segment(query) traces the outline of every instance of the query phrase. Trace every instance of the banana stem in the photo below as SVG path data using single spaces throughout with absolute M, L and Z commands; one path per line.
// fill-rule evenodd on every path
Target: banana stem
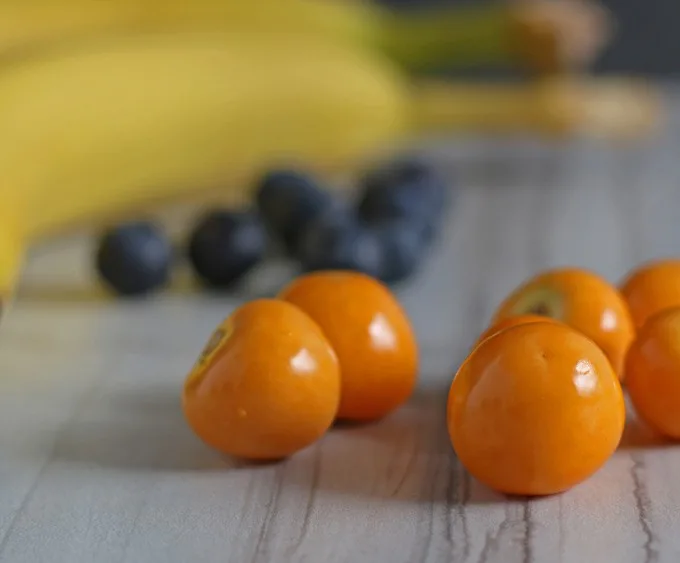
M 508 47 L 508 34 L 510 22 L 510 11 L 503 5 L 440 8 L 403 12 L 396 11 L 385 13 L 381 33 L 382 48 L 393 59 L 409 68 L 434 68 L 438 66 L 454 67 L 469 66 L 480 64 L 512 62 L 513 56 Z

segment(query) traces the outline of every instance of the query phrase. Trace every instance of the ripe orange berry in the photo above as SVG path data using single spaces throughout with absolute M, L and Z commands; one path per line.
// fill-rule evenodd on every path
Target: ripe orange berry
M 680 308 L 665 309 L 649 318 L 640 330 L 636 339 L 630 348 L 626 361 L 626 386 L 633 405 L 640 418 L 661 434 L 674 439 L 680 439 Z
M 618 376 L 623 377 L 623 364 L 626 352 L 634 337 L 635 329 L 625 300 L 616 288 L 600 276 L 588 271 L 572 268 L 565 268 L 546 271 L 529 280 L 513 291 L 499 307 L 494 317 L 494 322 L 498 322 L 510 316 L 522 314 L 535 314 L 547 316 L 560 321 L 583 333 L 601 347 L 611 362 Z
M 504 318 L 497 322 L 490 324 L 484 332 L 478 337 L 476 344 L 478 344 L 501 331 L 514 326 L 539 322 L 560 323 L 555 319 L 541 315 L 529 314 L 523 314 Z
M 621 285 L 621 292 L 628 304 L 633 319 L 637 327 L 641 328 L 649 317 L 667 308 L 680 306 L 680 260 L 667 259 L 649 262 L 637 269 L 630 272 Z
M 279 300 L 259 299 L 242 305 L 218 327 L 185 382 L 182 398 L 185 416 L 193 431 L 207 444 L 227 454 L 239 457 L 260 460 L 272 460 L 286 457 L 311 444 L 322 436 L 333 423 L 340 399 L 340 378 L 337 357 L 317 324 L 295 306 Z
M 383 417 L 404 403 L 412 394 L 416 381 L 418 366 L 418 353 L 416 340 L 407 316 L 397 300 L 385 285 L 364 274 L 345 271 L 328 271 L 308 274 L 296 279 L 280 293 L 280 298 L 294 304 L 304 311 L 319 324 L 335 351 L 339 360 L 341 376 L 341 399 L 338 415 L 339 420 L 368 421 Z
M 470 355 L 458 370 L 449 391 L 447 417 L 451 442 L 461 462 L 474 477 L 491 488 L 508 494 L 545 495 L 563 491 L 577 484 L 598 470 L 614 452 L 622 436 L 625 418 L 624 400 L 620 383 L 603 351 L 587 337 L 565 325 L 546 323 L 530 323 L 509 328 L 483 341 Z

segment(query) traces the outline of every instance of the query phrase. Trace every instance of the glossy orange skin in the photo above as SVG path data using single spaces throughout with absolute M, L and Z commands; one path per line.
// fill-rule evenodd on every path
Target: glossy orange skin
M 319 324 L 336 352 L 340 364 L 342 387 L 338 419 L 352 421 L 370 421 L 383 417 L 403 404 L 412 394 L 416 381 L 419 363 L 417 342 L 407 315 L 389 289 L 377 280 L 360 273 L 341 271 L 328 271 L 303 275 L 282 290 L 279 297 L 298 306 Z
M 625 355 L 635 335 L 635 327 L 626 302 L 617 288 L 595 273 L 575 268 L 564 268 L 546 271 L 534 277 L 513 291 L 499 307 L 494 317 L 494 323 L 514 315 L 532 313 L 522 309 L 523 302 L 529 295 L 542 293 L 552 294 L 555 301 L 553 308 L 547 315 L 560 321 L 583 333 L 601 347 L 611 362 L 616 373 L 622 378 Z
M 546 323 L 532 323 L 512 327 L 487 339 L 477 347 L 459 369 L 450 388 L 447 413 L 448 429 L 452 444 L 461 462 L 474 477 L 491 488 L 504 493 L 537 496 L 557 493 L 568 489 L 587 478 L 601 467 L 616 449 L 622 436 L 625 418 L 624 399 L 620 383 L 603 351 L 585 336 L 565 325 Z
M 680 439 L 680 307 L 664 310 L 649 318 L 640 330 L 636 339 L 630 348 L 626 361 L 626 386 L 633 405 L 640 418 L 662 435 L 675 439 Z
M 501 331 L 514 326 L 539 322 L 559 323 L 561 321 L 544 316 L 538 315 L 527 314 L 523 315 L 517 315 L 504 318 L 499 321 L 488 326 L 488 327 L 479 337 L 476 343 L 477 345 L 486 339 L 496 334 Z
M 628 304 L 633 319 L 637 327 L 641 328 L 649 317 L 667 308 L 680 306 L 680 260 L 667 259 L 650 262 L 631 272 L 624 280 L 621 285 L 621 292 Z
M 340 397 L 340 378 L 337 357 L 317 324 L 300 310 L 288 303 L 271 299 L 259 299 L 241 306 L 217 329 L 225 332 L 225 337 L 216 349 L 209 353 L 207 358 L 200 360 L 185 382 L 182 399 L 185 416 L 191 428 L 207 444 L 228 455 L 256 460 L 275 460 L 289 456 L 319 439 L 331 426 L 336 415 Z

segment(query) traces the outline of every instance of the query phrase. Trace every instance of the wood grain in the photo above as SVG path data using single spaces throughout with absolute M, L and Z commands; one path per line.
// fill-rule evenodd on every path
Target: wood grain
M 641 146 L 615 149 L 575 142 L 547 147 L 531 139 L 433 141 L 422 146 L 448 171 L 459 193 L 444 234 L 430 257 L 426 270 L 398 292 L 415 323 L 423 352 L 421 380 L 416 397 L 403 409 L 376 425 L 335 428 L 321 443 L 280 464 L 251 467 L 223 458 L 203 446 L 188 430 L 178 407 L 181 381 L 215 325 L 243 299 L 278 286 L 291 271 L 284 265 L 271 264 L 254 274 L 247 292 L 225 299 L 208 298 L 180 289 L 157 300 L 128 304 L 105 302 L 90 288 L 88 240 L 78 238 L 35 249 L 18 300 L 3 324 L 0 353 L 0 563 L 362 562 L 549 563 L 674 563 L 680 560 L 680 448 L 665 444 L 632 419 L 619 452 L 592 478 L 564 495 L 533 501 L 509 500 L 486 489 L 465 473 L 453 454 L 445 432 L 444 408 L 450 376 L 500 300 L 516 283 L 542 268 L 566 264 L 592 268 L 615 281 L 642 260 L 678 253 L 680 245 L 680 173 L 678 144 L 680 128 L 676 122 L 669 131 Z

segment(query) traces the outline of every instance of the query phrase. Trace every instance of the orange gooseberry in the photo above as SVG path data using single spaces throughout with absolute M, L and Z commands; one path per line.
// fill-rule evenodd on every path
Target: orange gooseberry
M 565 325 L 548 323 L 530 323 L 509 328 L 483 341 L 468 357 L 455 375 L 448 397 L 447 421 L 451 442 L 462 464 L 479 481 L 494 489 L 508 494 L 545 495 L 564 491 L 582 481 L 599 469 L 618 447 L 624 427 L 625 409 L 621 385 L 603 351 L 583 334 Z
M 306 274 L 298 278 L 281 291 L 279 297 L 299 307 L 318 323 L 336 352 L 340 364 L 341 382 L 341 397 L 338 418 L 353 421 L 369 421 L 383 417 L 404 403 L 412 394 L 416 381 L 419 360 L 416 339 L 406 314 L 393 294 L 384 284 L 362 273 L 347 271 L 325 271 Z
M 648 318 L 663 309 L 680 306 L 680 260 L 667 259 L 649 262 L 630 272 L 621 284 L 621 292 L 628 304 L 631 315 L 637 327 L 642 327 Z
M 504 318 L 497 322 L 492 322 L 477 339 L 476 344 L 477 344 L 501 331 L 514 326 L 538 322 L 560 323 L 560 321 L 545 316 L 532 314 L 521 314 L 519 315 L 511 316 Z
M 272 460 L 284 458 L 313 443 L 327 431 L 335 419 L 340 397 L 340 378 L 337 357 L 318 325 L 297 307 L 283 301 L 271 299 L 258 299 L 242 305 L 221 324 L 210 339 L 185 383 L 182 396 L 184 414 L 191 428 L 205 443 L 229 455 L 256 460 Z
M 640 330 L 628 353 L 626 361 L 626 386 L 632 403 L 639 417 L 659 433 L 672 439 L 680 439 L 680 308 L 665 309 L 650 317 Z
M 623 378 L 623 362 L 628 348 L 634 337 L 634 325 L 624 298 L 614 286 L 597 274 L 582 269 L 570 268 L 561 268 L 544 272 L 527 281 L 512 292 L 499 307 L 494 317 L 494 322 L 519 314 L 535 314 L 547 316 L 558 320 L 583 333 L 601 347 L 611 362 L 618 376 Z

